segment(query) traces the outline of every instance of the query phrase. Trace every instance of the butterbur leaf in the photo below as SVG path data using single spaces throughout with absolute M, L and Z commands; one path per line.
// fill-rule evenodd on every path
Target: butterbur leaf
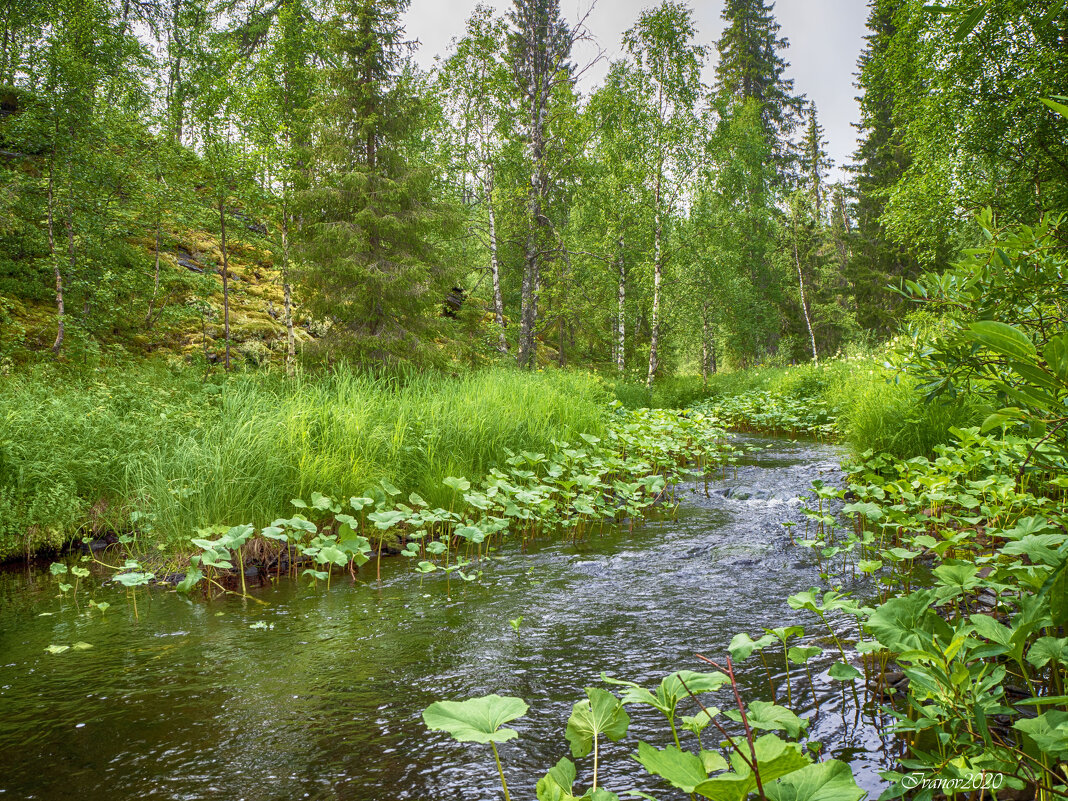
M 1068 758 L 1068 712 L 1057 710 L 1050 710 L 1035 718 L 1015 721 L 1014 727 L 1030 736 L 1040 750 L 1059 760 Z
M 537 781 L 536 794 L 537 801 L 567 801 L 573 797 L 572 790 L 577 774 L 575 764 L 566 758 L 561 758 L 557 764 L 543 777 Z
M 795 664 L 804 664 L 812 658 L 823 652 L 819 647 L 813 646 L 802 647 L 800 646 L 795 646 L 788 649 L 787 655 L 790 661 Z
M 514 729 L 500 728 L 503 724 L 521 717 L 527 713 L 529 707 L 523 700 L 513 697 L 503 697 L 493 694 L 460 702 L 441 701 L 431 704 L 423 713 L 424 722 L 431 730 L 448 732 L 456 741 L 484 743 L 509 741 L 519 735 Z
M 1027 661 L 1038 668 L 1044 667 L 1052 661 L 1056 661 L 1062 665 L 1068 664 L 1068 638 L 1056 638 L 1045 636 L 1035 641 L 1027 653 Z
M 667 715 L 672 716 L 678 703 L 689 696 L 690 692 L 696 695 L 707 692 L 714 692 L 728 682 L 728 677 L 721 672 L 705 673 L 683 670 L 671 674 L 664 678 L 654 694 L 633 682 L 611 678 L 602 672 L 601 677 L 606 683 L 627 687 L 621 698 L 622 703 L 627 704 L 637 703 L 650 705 Z
M 602 788 L 591 789 L 590 789 L 580 797 L 580 801 L 620 801 L 618 795 Z
M 800 745 L 784 741 L 774 734 L 768 734 L 755 739 L 754 745 L 762 780 L 770 781 L 789 774 L 809 764 L 811 760 L 802 753 Z M 735 771 L 744 776 L 750 773 L 748 766 L 737 752 L 731 752 L 731 761 Z
M 460 477 L 454 477 L 450 476 L 445 478 L 443 482 L 445 485 L 461 492 L 467 492 L 470 488 L 470 483 L 466 478 Z
M 925 590 L 889 600 L 876 609 L 867 620 L 865 627 L 886 647 L 895 651 L 922 650 L 928 638 L 920 623 L 928 615 L 930 605 L 935 599 L 935 591 Z
M 674 746 L 658 749 L 644 742 L 639 742 L 638 752 L 634 757 L 649 773 L 662 777 L 673 786 L 687 793 L 693 793 L 697 787 L 708 779 L 708 773 L 701 759 L 693 754 L 682 750 Z
M 732 658 L 736 662 L 741 662 L 746 660 L 755 651 L 759 651 L 775 642 L 774 636 L 767 634 L 754 641 L 748 634 L 744 633 L 734 635 L 728 648 Z
M 124 573 L 114 576 L 113 581 L 119 583 L 128 588 L 133 587 L 142 586 L 148 584 L 154 576 L 153 573 L 131 572 L 129 573 Z
M 343 551 L 336 547 L 328 546 L 321 549 L 319 555 L 323 563 L 327 562 L 332 563 L 338 566 L 343 566 L 348 563 L 349 558 Z
M 842 661 L 838 661 L 833 664 L 828 671 L 828 675 L 832 678 L 839 681 L 853 681 L 862 676 L 862 673 L 854 666 Z
M 571 746 L 572 755 L 577 758 L 585 757 L 591 752 L 595 738 L 602 734 L 614 741 L 618 741 L 626 734 L 630 720 L 620 700 L 611 693 L 599 688 L 586 688 L 588 698 L 575 704 L 567 724 L 565 736 Z
M 379 530 L 387 530 L 393 527 L 405 518 L 404 513 L 394 510 L 393 511 L 372 513 L 368 515 L 368 519 L 372 521 Z
M 65 574 L 69 571 L 67 567 L 64 563 L 56 562 L 52 562 L 49 568 L 49 572 L 53 575 L 60 575 Z
M 705 750 L 701 750 L 698 755 L 704 768 L 709 775 L 719 771 L 727 770 L 729 767 L 727 760 L 718 752 Z M 705 716 L 706 721 L 708 716 Z
M 859 801 L 867 795 L 856 783 L 849 765 L 834 759 L 806 766 L 766 786 L 765 792 L 770 801 Z
M 195 567 L 190 567 L 187 571 L 185 577 L 177 584 L 176 589 L 178 592 L 185 593 L 190 592 L 204 577 L 204 573 Z
M 789 736 L 796 738 L 807 725 L 807 721 L 801 719 L 789 709 L 769 702 L 761 701 L 754 701 L 749 704 L 747 717 L 751 726 L 760 730 L 769 731 L 781 730 L 786 731 Z

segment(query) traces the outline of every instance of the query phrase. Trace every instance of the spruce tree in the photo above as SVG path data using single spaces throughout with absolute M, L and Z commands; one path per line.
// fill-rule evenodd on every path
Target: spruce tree
M 412 156 L 423 110 L 405 71 L 408 49 L 400 19 L 408 0 L 341 0 L 329 25 L 329 44 L 334 57 L 328 75 L 315 156 L 315 182 L 301 195 L 297 218 L 302 221 L 299 275 L 308 309 L 329 324 L 327 342 L 360 361 L 381 364 L 415 359 L 430 354 L 440 319 L 438 312 L 451 280 L 436 258 L 434 243 L 444 218 L 434 198 L 431 172 L 415 163 Z
M 788 63 L 781 54 L 789 45 L 788 40 L 779 36 L 781 27 L 773 15 L 774 4 L 768 4 L 767 0 L 727 0 L 722 15 L 727 25 L 717 44 L 719 59 L 716 70 L 717 89 L 723 99 L 741 103 L 754 100 L 759 105 L 765 130 L 774 151 L 780 175 L 788 176 L 794 159 L 790 145 L 790 137 L 795 129 L 802 102 L 794 93 L 794 82 L 784 76 Z
M 919 265 L 905 249 L 891 243 L 881 222 L 891 191 L 908 169 L 911 159 L 903 144 L 901 82 L 894 63 L 895 39 L 899 34 L 896 18 L 908 5 L 907 0 L 874 0 L 869 17 L 867 43 L 859 59 L 858 86 L 860 90 L 860 144 L 854 156 L 854 182 L 857 194 L 856 211 L 856 247 L 847 269 L 857 304 L 858 321 L 862 327 L 888 334 L 895 327 L 894 298 L 885 288 L 888 283 L 918 274 Z
M 816 106 L 812 103 L 808 110 L 808 121 L 804 138 L 801 145 L 800 162 L 802 186 L 809 196 L 817 219 L 822 221 L 827 195 L 825 180 L 827 173 L 833 166 L 833 162 L 829 157 L 825 149 L 824 129 L 819 122 Z

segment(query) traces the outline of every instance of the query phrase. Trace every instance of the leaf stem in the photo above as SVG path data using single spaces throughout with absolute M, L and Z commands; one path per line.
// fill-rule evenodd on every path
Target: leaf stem
M 491 741 L 490 744 L 495 758 L 496 764 L 501 781 L 504 794 L 505 801 L 511 801 L 504 773 L 502 767 L 498 751 L 494 742 Z

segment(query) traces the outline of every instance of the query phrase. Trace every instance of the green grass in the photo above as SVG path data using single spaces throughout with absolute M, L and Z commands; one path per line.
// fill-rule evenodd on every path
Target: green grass
M 977 396 L 962 396 L 948 400 L 927 401 L 909 376 L 886 369 L 876 357 L 864 356 L 785 368 L 768 368 L 715 375 L 709 381 L 709 395 L 713 400 L 758 392 L 769 392 L 787 405 L 803 408 L 818 402 L 826 403 L 835 413 L 840 440 L 857 456 L 868 450 L 887 453 L 901 459 L 932 455 L 936 446 L 950 441 L 950 428 L 978 425 L 990 410 L 989 402 Z
M 625 408 L 632 409 L 642 408 L 673 409 L 686 408 L 710 396 L 710 389 L 705 386 L 702 377 L 695 375 L 665 377 L 657 380 L 650 390 L 644 384 L 618 381 L 608 383 L 608 387 Z
M 501 369 L 452 378 L 427 374 L 400 380 L 376 379 L 344 371 L 323 379 L 300 379 L 289 383 L 270 375 L 237 376 L 205 382 L 189 369 L 141 363 L 87 374 L 42 366 L 6 379 L 0 390 L 0 559 L 51 546 L 89 530 L 129 530 L 133 522 L 149 542 L 183 543 L 198 526 L 249 522 L 259 525 L 292 512 L 290 500 L 317 491 L 340 498 L 363 493 L 385 478 L 407 493 L 416 491 L 433 504 L 447 504 L 449 495 L 441 482 L 448 475 L 479 477 L 506 455 L 506 450 L 549 451 L 554 441 L 603 432 L 603 412 L 609 397 L 595 377 L 577 373 L 527 374 Z

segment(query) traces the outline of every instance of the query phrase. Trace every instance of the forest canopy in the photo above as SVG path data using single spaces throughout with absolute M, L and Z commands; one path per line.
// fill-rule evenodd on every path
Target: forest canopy
M 0 8 L 0 360 L 7 365 L 49 355 L 161 352 L 230 366 L 348 361 L 367 366 L 477 364 L 509 358 L 523 367 L 580 364 L 645 382 L 666 374 L 818 359 L 894 333 L 912 309 L 894 287 L 957 263 L 984 237 L 974 218 L 988 208 L 995 226 L 1032 224 L 1067 207 L 1068 119 L 1057 112 L 1057 77 L 1068 74 L 1068 23 L 1055 6 L 1036 0 L 957 1 L 935 6 L 916 0 L 873 0 L 857 76 L 861 113 L 854 161 L 834 172 L 817 108 L 787 76 L 789 49 L 768 0 L 727 0 L 718 41 L 701 41 L 690 5 L 668 0 L 633 19 L 603 81 L 586 93 L 574 44 L 593 37 L 582 20 L 564 18 L 558 0 L 516 0 L 503 15 L 480 5 L 432 71 L 420 69 L 402 22 L 407 0 L 25 0 Z

